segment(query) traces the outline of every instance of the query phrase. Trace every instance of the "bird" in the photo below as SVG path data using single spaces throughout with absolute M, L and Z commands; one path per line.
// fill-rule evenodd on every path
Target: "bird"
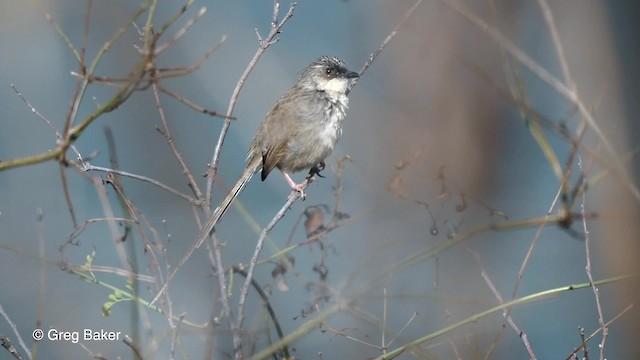
M 292 189 L 301 193 L 302 197 L 308 181 L 296 184 L 288 173 L 309 169 L 311 176 L 324 166 L 324 159 L 330 155 L 342 133 L 342 123 L 346 115 L 349 100 L 347 96 L 353 79 L 359 78 L 360 74 L 349 70 L 343 61 L 333 56 L 321 56 L 304 69 L 300 74 L 296 83 L 274 104 L 259 127 L 249 149 L 245 169 L 229 193 L 216 209 L 197 237 L 198 246 L 207 237 L 235 199 L 245 187 L 255 173 L 261 170 L 261 181 L 265 180 L 274 168 L 278 168 Z
M 157 299 L 177 270 L 183 266 L 192 254 L 210 234 L 234 200 L 242 191 L 256 172 L 260 171 L 262 182 L 276 168 L 280 170 L 290 187 L 304 198 L 304 191 L 313 178 L 325 165 L 324 161 L 332 152 L 342 132 L 342 124 L 346 114 L 349 100 L 347 96 L 359 77 L 359 73 L 349 70 L 343 61 L 334 56 L 321 56 L 302 70 L 295 84 L 281 96 L 266 115 L 250 145 L 244 170 L 231 190 L 214 211 L 182 258 L 167 278 L 165 284 L 152 303 Z M 310 169 L 309 176 L 301 183 L 296 184 L 288 173 Z

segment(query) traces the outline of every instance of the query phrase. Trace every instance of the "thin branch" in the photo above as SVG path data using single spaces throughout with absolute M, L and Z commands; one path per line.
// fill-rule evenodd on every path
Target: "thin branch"
M 381 333 L 381 344 L 382 352 L 385 353 L 388 346 L 386 343 L 385 337 L 387 325 L 387 289 L 385 286 L 383 289 L 383 315 Z
M 46 287 L 46 262 L 40 262 L 39 270 L 38 293 L 38 297 L 36 315 L 36 324 L 35 328 L 41 329 L 48 297 L 45 289 Z M 46 254 L 45 245 L 44 216 L 42 207 L 38 207 L 37 212 L 37 219 L 36 228 L 38 243 L 38 256 L 41 258 L 45 258 Z
M 156 35 L 159 36 L 163 35 L 168 29 L 171 26 L 194 4 L 195 0 L 188 0 L 178 11 L 155 32 Z M 152 29 L 153 21 L 153 17 L 150 16 L 149 19 L 150 20 L 145 26 L 145 31 L 144 29 L 145 36 L 148 35 L 150 36 L 153 32 Z M 145 38 L 145 42 L 149 39 Z M 155 7 L 151 9 L 154 11 Z M 154 6 L 156 5 L 154 2 Z
M 42 8 L 38 2 L 34 1 L 33 2 L 43 13 L 46 19 L 51 25 L 54 29 L 56 33 L 60 36 L 65 44 L 69 49 L 75 58 L 78 63 L 82 63 L 80 54 L 75 47 L 72 42 L 60 26 L 51 15 L 51 14 Z
M 245 82 L 260 58 L 269 46 L 277 41 L 276 37 L 281 31 L 286 22 L 292 17 L 296 6 L 295 2 L 291 4 L 288 11 L 278 24 L 277 20 L 279 13 L 279 1 L 274 1 L 274 10 L 271 30 L 267 37 L 263 40 L 259 35 L 259 47 L 238 81 L 230 99 L 225 121 L 219 135 L 218 141 L 215 147 L 213 156 L 209 166 L 208 177 L 206 191 L 206 202 L 209 208 L 212 195 L 213 180 L 216 176 L 218 164 L 220 159 L 220 155 L 225 138 L 231 123 L 231 119 L 240 92 Z
M 251 284 L 254 289 L 258 294 L 267 310 L 268 314 L 272 321 L 277 334 L 280 339 L 284 338 L 284 334 L 281 327 L 275 312 L 269 300 L 269 296 L 262 288 L 258 282 L 254 279 L 251 279 Z M 233 267 L 233 272 L 245 277 L 245 279 L 248 273 L 244 270 L 236 266 Z M 284 359 L 291 359 L 291 356 L 289 352 L 288 346 L 285 344 L 282 349 L 282 352 L 284 356 Z
M 500 304 L 504 304 L 504 300 L 501 294 L 497 289 L 488 274 L 485 267 L 482 262 L 480 255 L 476 252 L 467 247 L 467 249 L 473 256 L 481 271 L 481 275 L 485 281 L 485 282 Z M 508 311 L 504 309 L 503 316 L 517 335 L 522 340 L 531 360 L 536 360 L 537 358 L 528 340 L 526 333 L 519 328 Z M 492 346 L 485 356 L 485 360 L 491 359 Z
M 366 70 L 370 67 L 373 62 L 397 34 L 399 30 L 408 20 L 423 1 L 424 0 L 417 0 L 412 7 L 408 10 L 400 21 L 388 35 L 385 39 L 376 50 L 372 53 L 367 61 L 359 71 L 360 76 L 362 76 Z M 359 79 L 356 79 L 350 83 L 349 88 L 347 93 L 351 91 L 355 86 Z
M 134 355 L 136 360 L 141 360 L 145 359 L 145 358 L 139 348 L 133 339 L 127 335 L 125 335 L 122 341 L 126 345 L 131 349 Z
M 194 192 L 197 199 L 202 199 L 203 196 L 197 183 L 178 148 L 173 140 L 172 132 L 167 121 L 163 107 L 159 96 L 157 83 L 154 82 L 152 86 L 154 98 L 163 128 L 162 132 L 176 159 L 182 169 L 182 173 L 186 176 L 190 187 Z
M 58 142 L 63 142 L 64 138 L 55 125 L 35 108 L 28 99 L 25 98 L 20 91 L 16 88 L 14 84 L 9 85 L 16 94 L 25 104 L 31 111 L 34 114 L 48 126 L 54 133 Z M 70 147 L 75 153 L 80 160 L 81 156 L 75 145 L 70 145 Z
M 241 339 L 239 336 L 243 325 L 244 317 L 244 310 L 249 289 L 253 278 L 253 274 L 261 251 L 265 241 L 269 233 L 284 216 L 287 210 L 292 206 L 294 202 L 300 198 L 301 194 L 300 192 L 293 190 L 290 194 L 287 201 L 285 203 L 268 225 L 262 230 L 254 251 L 253 255 L 250 260 L 248 269 L 246 274 L 246 278 L 241 288 L 238 305 L 236 325 L 232 329 L 234 332 L 234 349 L 236 357 L 237 358 L 242 356 L 242 348 Z
M 419 314 L 415 311 L 411 316 L 406 322 L 403 326 L 388 343 L 386 346 L 387 348 L 391 346 L 394 342 L 408 327 L 417 317 Z
M 344 330 L 350 330 L 347 328 L 335 329 L 326 322 L 321 325 L 322 332 L 327 331 L 333 334 L 355 342 L 365 346 L 379 350 L 384 350 L 384 348 L 375 344 L 362 340 L 350 335 L 346 334 Z
M 58 166 L 60 173 L 61 183 L 63 190 L 64 195 L 72 222 L 73 226 L 76 227 L 78 226 L 77 218 L 75 213 L 75 209 L 69 188 L 67 177 L 64 164 L 60 163 L 59 162 Z
M 589 230 L 588 229 L 586 220 L 584 217 L 582 220 L 585 242 L 585 247 L 586 265 L 585 270 L 592 288 L 594 294 L 600 327 L 602 331 L 602 339 L 599 346 L 600 360 L 605 360 L 604 351 L 606 342 L 608 335 L 608 329 L 605 323 L 598 289 L 594 283 L 591 267 L 590 240 Z M 581 212 L 583 215 L 586 211 L 585 207 L 586 199 L 586 192 L 583 190 L 581 200 Z M 580 155 L 578 158 L 578 165 L 583 175 L 585 175 Z
M 79 266 L 71 264 L 67 264 L 67 270 L 80 273 L 81 272 L 104 273 L 120 276 L 127 279 L 135 279 L 136 281 L 140 281 L 148 283 L 153 283 L 157 280 L 152 276 L 139 274 L 129 270 L 108 266 L 103 266 L 93 265 L 89 266 L 85 265 L 81 265 Z
M 207 109 L 201 106 L 196 104 L 182 96 L 170 90 L 162 84 L 157 84 L 158 90 L 174 98 L 183 104 L 192 109 L 198 112 L 215 117 L 226 118 L 225 115 L 212 110 Z M 232 118 L 233 121 L 236 118 Z
M 18 330 L 17 326 L 15 324 L 4 310 L 1 303 L 0 305 L 0 316 L 2 316 L 12 330 L 17 339 L 20 346 L 25 352 L 29 358 L 30 360 L 32 357 L 31 353 L 29 349 L 26 345 Z
M 599 333 L 603 329 L 600 327 L 594 331 L 590 336 L 583 340 L 582 344 L 577 347 L 573 352 L 566 357 L 566 360 L 574 359 L 574 355 L 578 353 L 581 349 L 585 348 L 589 341 Z M 612 323 L 620 318 L 634 307 L 635 303 L 632 303 L 625 307 L 622 311 L 609 321 L 605 325 L 605 327 L 609 327 Z
M 48 126 L 54 133 L 57 139 L 63 139 L 62 135 L 54 125 L 34 107 L 21 93 L 15 86 L 12 82 L 10 85 L 11 88 L 16 94 L 19 98 L 21 100 L 29 107 L 33 114 L 34 114 Z
M 176 345 L 178 342 L 178 337 L 180 328 L 180 324 L 181 324 L 184 318 L 185 314 L 183 313 L 184 314 L 180 314 L 179 318 L 178 323 L 174 328 L 173 326 L 173 335 L 171 338 L 170 347 L 169 358 L 170 360 L 174 360 L 175 359 L 175 355 Z
M 439 257 L 436 257 L 434 262 L 435 264 L 435 278 L 433 286 L 434 293 L 436 297 L 440 296 L 439 283 L 440 274 Z M 459 350 L 457 346 L 453 340 L 453 335 L 448 335 L 447 339 L 457 360 L 461 360 L 462 358 Z M 450 312 L 445 301 L 443 304 L 443 314 L 447 325 L 451 324 Z
M 207 12 L 207 8 L 202 6 L 195 16 L 188 20 L 186 24 L 182 28 L 177 31 L 175 35 L 165 42 L 157 46 L 154 51 L 154 54 L 157 55 L 168 48 L 174 44 L 184 35 L 185 35 L 188 30 Z
M 0 345 L 8 351 L 15 359 L 20 360 L 24 360 L 24 358 L 13 345 L 12 346 L 10 339 L 0 334 Z
M 552 215 L 551 214 L 557 203 L 559 201 L 562 190 L 562 186 L 560 186 L 543 220 L 538 227 L 519 269 L 511 296 L 511 300 L 515 300 L 520 285 L 524 275 L 524 272 L 527 266 L 543 230 L 549 223 L 548 221 Z M 504 333 L 505 327 L 504 325 L 510 317 L 511 309 L 507 308 L 505 311 L 505 321 L 503 321 L 503 325 L 498 332 L 493 342 L 491 347 L 487 353 L 487 356 L 490 356 L 493 350 Z M 559 220 L 560 223 L 562 220 Z
M 87 3 L 87 9 L 85 13 L 84 25 L 83 30 L 83 35 L 79 61 L 79 69 L 85 69 L 86 53 L 88 43 L 89 33 L 90 25 L 89 27 L 90 22 L 93 5 L 93 1 L 89 0 Z
M 553 43 L 557 53 L 565 83 L 571 91 L 575 92 L 577 91 L 575 83 L 572 79 L 563 46 L 558 33 L 552 12 L 547 1 L 548 0 L 538 0 L 538 4 L 540 5 L 544 18 L 550 31 Z
M 186 200 L 193 204 L 198 204 L 201 202 L 196 199 L 188 195 L 170 187 L 159 181 L 145 176 L 135 174 L 120 170 L 116 170 L 104 167 L 99 166 L 95 166 L 87 162 L 82 168 L 83 171 L 96 171 L 110 173 L 122 176 L 131 178 L 152 184 Z
M 227 322 L 232 330 L 232 335 L 234 338 L 234 344 L 236 341 L 241 342 L 240 338 L 236 339 L 236 336 L 240 337 L 240 334 L 234 331 L 234 326 L 235 318 L 230 302 L 229 295 L 227 292 L 227 282 L 225 276 L 224 265 L 222 261 L 222 250 L 221 245 L 217 237 L 215 231 L 211 235 L 213 246 L 213 252 L 217 269 L 217 279 L 219 288 L 220 298 Z M 169 280 L 167 277 L 167 284 Z

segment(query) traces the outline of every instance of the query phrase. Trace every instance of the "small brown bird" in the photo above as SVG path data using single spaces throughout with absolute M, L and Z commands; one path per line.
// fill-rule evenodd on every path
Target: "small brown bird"
M 261 178 L 263 182 L 274 168 L 279 168 L 293 190 L 301 192 L 302 197 L 310 179 L 296 185 L 288 173 L 311 169 L 310 176 L 317 172 L 319 165 L 324 166 L 324 159 L 331 154 L 341 133 L 342 123 L 345 117 L 348 104 L 348 93 L 360 74 L 348 70 L 344 62 L 335 57 L 321 56 L 302 71 L 296 83 L 272 107 L 259 127 L 249 149 L 246 167 L 230 192 L 216 209 L 186 253 L 168 277 L 164 287 L 156 296 L 155 302 L 177 270 L 183 266 L 194 251 L 208 236 L 220 219 L 254 174 L 261 169 Z
M 324 163 L 325 158 L 331 154 L 341 133 L 342 124 L 348 105 L 347 95 L 351 79 L 359 78 L 359 74 L 348 70 L 344 62 L 335 57 L 321 56 L 302 71 L 296 84 L 281 97 L 267 114 L 251 144 L 248 154 L 248 162 L 242 174 L 230 192 L 214 212 L 199 234 L 197 241 L 198 245 L 206 238 L 234 200 L 244 188 L 255 172 L 261 169 L 261 178 L 263 182 L 274 168 L 278 168 L 283 174 L 291 188 L 304 194 L 307 182 L 296 184 L 288 173 L 311 169 Z

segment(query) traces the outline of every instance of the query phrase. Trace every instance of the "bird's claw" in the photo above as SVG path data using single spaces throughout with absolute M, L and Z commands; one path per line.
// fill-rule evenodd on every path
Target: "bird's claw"
M 309 184 L 313 182 L 314 181 L 314 177 L 312 176 L 308 176 L 305 180 L 305 181 L 299 184 L 296 184 L 292 185 L 292 190 L 299 193 L 302 200 L 306 200 L 306 195 L 305 191 Z
M 320 172 L 324 170 L 326 166 L 324 161 L 322 161 L 315 165 L 311 168 L 307 177 L 307 179 L 312 178 L 316 175 L 321 178 L 325 178 L 325 176 L 321 175 Z
M 293 189 L 291 190 L 295 191 L 299 193 L 302 200 L 305 200 L 306 198 L 306 194 L 304 190 L 306 189 L 306 184 L 304 183 L 300 183 L 302 184 L 297 184 L 291 188 Z

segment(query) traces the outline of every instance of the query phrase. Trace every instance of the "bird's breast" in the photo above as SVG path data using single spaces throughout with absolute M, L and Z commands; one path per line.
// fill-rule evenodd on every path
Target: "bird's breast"
M 326 100 L 326 105 L 324 111 L 324 115 L 317 135 L 319 140 L 323 155 L 322 160 L 332 152 L 342 132 L 342 122 L 346 115 L 346 111 L 348 106 L 348 99 L 344 94 L 333 96 L 328 96 Z
M 301 122 L 297 136 L 289 142 L 289 151 L 287 155 L 288 159 L 284 162 L 288 165 L 288 170 L 297 171 L 308 169 L 316 165 L 330 155 L 334 148 L 342 132 L 342 122 L 345 117 L 348 104 L 348 98 L 344 95 L 337 97 L 327 97 L 315 107 L 314 115 L 309 117 Z
M 346 114 L 347 103 L 345 102 L 340 102 L 332 103 L 325 111 L 324 121 L 321 125 L 318 133 L 318 137 L 325 147 L 329 148 L 330 153 L 333 149 L 338 139 L 341 135 L 342 131 L 342 122 Z

